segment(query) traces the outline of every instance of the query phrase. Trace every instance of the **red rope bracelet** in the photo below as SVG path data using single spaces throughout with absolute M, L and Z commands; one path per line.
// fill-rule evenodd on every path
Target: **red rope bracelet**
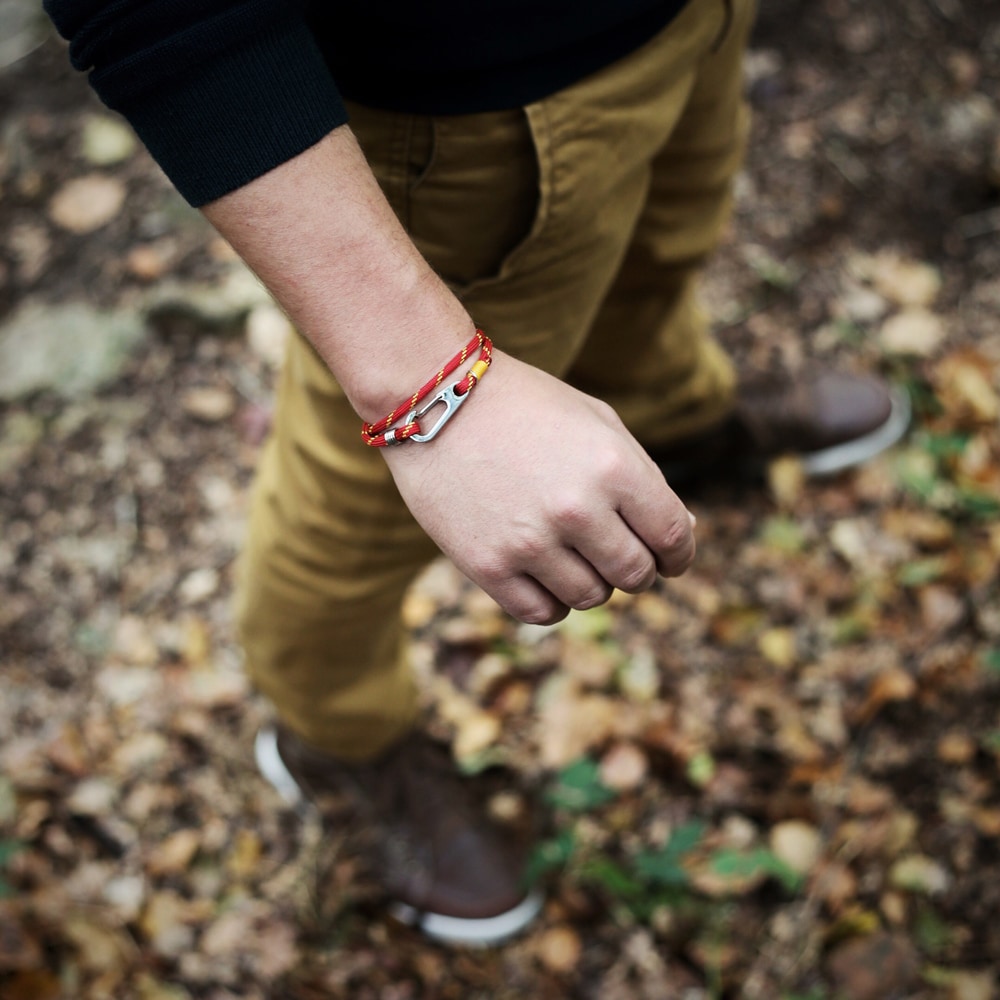
M 492 341 L 478 328 L 473 339 L 422 387 L 387 416 L 374 423 L 365 422 L 362 427 L 362 437 L 366 444 L 377 448 L 397 444 L 410 439 L 422 443 L 433 439 L 464 401 L 486 371 L 492 360 Z M 439 388 L 447 377 L 462 365 L 478 347 L 480 356 L 462 378 L 439 391 L 418 410 L 418 405 Z M 419 419 L 439 404 L 445 406 L 445 412 L 430 430 L 422 432 Z M 403 421 L 402 426 L 395 426 L 399 421 Z

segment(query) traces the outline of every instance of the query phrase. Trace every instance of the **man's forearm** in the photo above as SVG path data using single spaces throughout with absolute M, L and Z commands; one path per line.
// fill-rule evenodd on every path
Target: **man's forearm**
M 204 214 L 251 266 L 334 373 L 360 416 L 370 420 L 386 413 L 468 340 L 474 326 L 464 308 L 424 261 L 393 214 L 349 128 L 342 126 L 305 152 L 236 191 L 204 207 Z

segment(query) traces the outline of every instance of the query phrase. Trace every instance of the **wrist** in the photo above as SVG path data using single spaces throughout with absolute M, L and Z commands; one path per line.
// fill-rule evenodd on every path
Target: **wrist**
M 383 447 L 397 445 L 405 442 L 426 443 L 434 439 L 468 399 L 469 395 L 489 368 L 492 358 L 492 341 L 478 328 L 473 338 L 418 388 L 396 405 L 389 414 L 373 422 L 365 421 L 362 426 L 362 437 L 370 447 Z
M 385 417 L 422 386 L 467 344 L 477 331 L 473 321 L 455 300 L 456 309 L 422 309 L 394 319 L 380 319 L 378 335 L 360 338 L 372 346 L 362 356 L 353 359 L 342 356 L 327 359 L 333 372 L 355 410 L 363 421 L 373 423 Z M 387 339 L 385 331 L 392 331 Z M 322 357 L 323 347 L 318 345 Z

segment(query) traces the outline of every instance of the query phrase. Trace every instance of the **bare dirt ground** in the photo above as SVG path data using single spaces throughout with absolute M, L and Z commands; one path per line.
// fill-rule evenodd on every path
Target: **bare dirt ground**
M 0 407 L 0 989 L 3 1000 L 317 998 L 749 998 L 799 1000 L 997 997 L 1000 939 L 1000 5 L 991 1 L 765 0 L 747 73 L 756 119 L 749 165 L 738 183 L 735 222 L 705 285 L 721 336 L 745 366 L 795 368 L 811 360 L 886 373 L 910 389 L 917 414 L 908 442 L 859 472 L 804 483 L 794 462 L 778 462 L 761 489 L 704 488 L 688 499 L 699 520 L 699 560 L 687 577 L 544 630 L 518 627 L 445 565 L 433 566 L 406 606 L 429 722 L 466 770 L 510 769 L 492 807 L 512 818 L 539 801 L 545 821 L 536 866 L 550 900 L 533 932 L 500 950 L 451 953 L 390 922 L 356 848 L 362 835 L 343 812 L 326 832 L 288 812 L 255 772 L 249 748 L 266 708 L 248 691 L 231 631 L 229 602 L 250 477 L 266 424 L 281 320 L 241 278 L 233 257 L 92 98 L 55 38 L 0 72 L 0 324 L 23 323 L 25 306 L 69 310 L 72 331 L 137 316 L 142 334 L 129 359 L 98 392 L 79 388 L 80 345 L 70 337 L 46 349 L 64 370 L 63 385 L 13 393 Z M 44 333 L 31 326 L 5 350 L 0 385 Z

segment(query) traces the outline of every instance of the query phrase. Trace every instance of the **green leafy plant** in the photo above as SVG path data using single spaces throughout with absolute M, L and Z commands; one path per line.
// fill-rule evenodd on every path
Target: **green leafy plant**
M 0 898 L 7 898 L 13 895 L 13 890 L 5 877 L 5 871 L 11 859 L 24 849 L 23 842 L 13 839 L 0 839 Z
M 980 660 L 983 669 L 987 672 L 994 675 L 1000 676 L 1000 648 L 985 650 L 981 655 Z
M 546 800 L 551 806 L 573 812 L 587 811 L 605 804 L 616 798 L 616 793 L 604 785 L 600 779 L 599 766 L 594 760 L 585 757 L 568 766 L 558 774 L 555 781 L 546 794 Z
M 683 860 L 696 848 L 702 839 L 707 828 L 703 822 L 695 820 L 678 827 L 663 847 L 657 850 L 642 852 L 636 856 L 634 863 L 637 874 L 649 884 L 672 887 L 683 887 L 688 885 L 689 879 L 688 873 L 682 865 Z
M 911 447 L 901 454 L 896 466 L 897 479 L 904 490 L 926 505 L 955 515 L 977 519 L 990 519 L 1000 514 L 1000 499 L 964 479 L 956 466 L 971 441 L 971 435 L 964 433 L 936 433 L 924 431 L 914 435 Z
M 802 877 L 766 848 L 757 848 L 749 850 L 738 850 L 724 847 L 713 855 L 710 862 L 710 869 L 720 876 L 736 878 L 750 878 L 760 875 L 775 877 L 788 892 L 796 892 L 801 885 Z

